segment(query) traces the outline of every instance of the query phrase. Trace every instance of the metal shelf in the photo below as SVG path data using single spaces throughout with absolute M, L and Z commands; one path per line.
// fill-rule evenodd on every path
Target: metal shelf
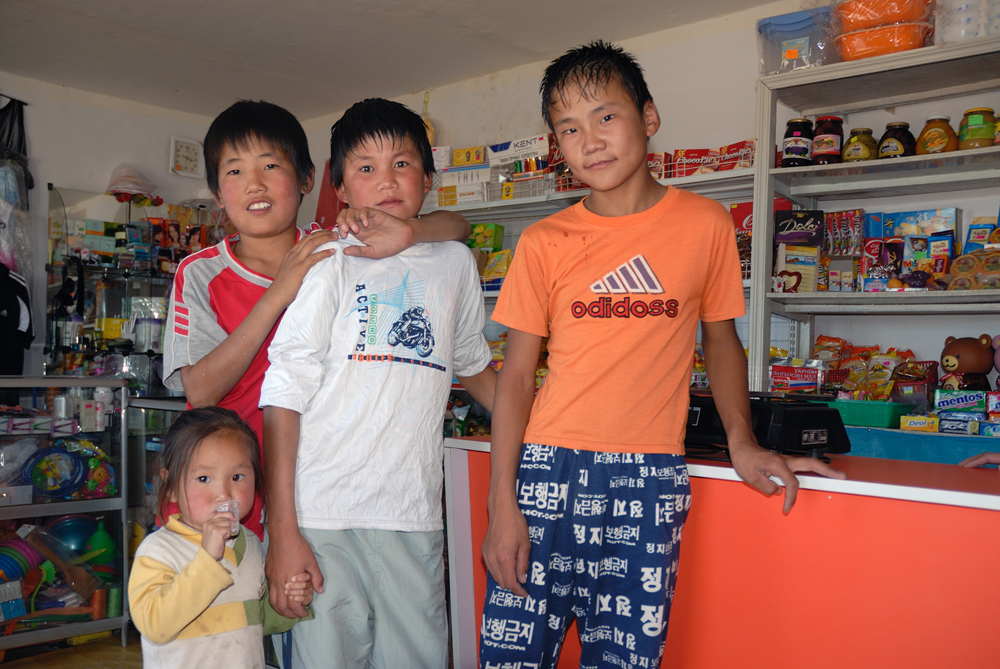
M 83 513 L 95 513 L 109 511 L 124 510 L 126 505 L 123 497 L 120 495 L 116 497 L 82 500 L 51 502 L 41 502 L 32 504 L 20 505 L 0 506 L 0 520 Z
M 770 170 L 777 191 L 790 199 L 814 198 L 819 199 L 842 199 L 846 197 L 882 197 L 1000 187 L 1000 146 L 980 149 L 954 152 L 932 156 L 926 155 L 834 165 L 821 165 L 796 168 L 779 168 Z
M 438 209 L 460 213 L 470 221 L 497 221 L 530 218 L 542 219 L 574 204 L 590 193 L 590 189 L 579 189 L 537 196 L 498 201 L 455 205 L 424 210 L 422 215 Z M 718 200 L 750 199 L 753 192 L 753 168 L 747 168 L 686 177 L 658 180 L 662 185 L 673 186 Z
M 1000 37 L 988 37 L 939 46 L 934 46 L 878 57 L 799 70 L 760 78 L 760 84 L 777 93 L 777 101 L 805 115 L 830 114 L 845 114 L 915 102 L 947 98 L 970 93 L 1000 89 Z
M 120 388 L 126 386 L 126 381 L 122 379 L 95 377 L 78 377 L 56 376 L 32 377 L 8 376 L 0 376 L 0 388 L 28 388 L 32 387 L 41 388 L 97 387 L 103 387 Z
M 54 625 L 39 629 L 20 632 L 0 637 L 0 650 L 3 650 L 38 644 L 64 639 L 70 636 L 78 636 L 119 629 L 124 630 L 127 621 L 123 616 L 112 618 L 107 618 L 95 621 L 71 623 L 60 625 Z M 53 614 L 58 614 L 59 609 L 52 609 Z M 71 634 L 66 633 L 71 630 Z
M 827 292 L 805 293 L 768 293 L 766 298 L 783 307 L 782 311 L 788 314 L 831 315 L 963 315 L 1000 314 L 1000 290 L 971 290 L 967 291 L 953 291 L 850 293 Z

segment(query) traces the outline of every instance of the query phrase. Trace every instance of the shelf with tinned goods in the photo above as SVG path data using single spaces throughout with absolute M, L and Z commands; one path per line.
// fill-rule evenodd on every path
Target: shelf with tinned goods
M 759 80 L 759 86 L 774 94 L 777 101 L 804 116 L 835 113 L 845 114 L 1000 89 L 1000 37 L 987 37 L 944 45 L 928 47 L 882 56 L 798 70 L 764 77 Z
M 994 289 L 976 290 L 926 291 L 846 292 L 779 293 L 768 293 L 766 298 L 776 305 L 775 312 L 790 317 L 824 315 L 985 315 L 1000 314 L 1000 290 Z
M 461 213 L 470 221 L 499 221 L 517 219 L 541 219 L 574 204 L 591 192 L 588 188 L 550 192 L 537 196 L 467 203 L 426 209 L 420 213 L 425 214 L 438 209 Z M 753 169 L 746 168 L 659 180 L 662 185 L 672 186 L 722 201 L 749 199 L 753 192 Z
M 901 158 L 790 168 L 776 168 L 770 170 L 775 192 L 788 199 L 808 205 L 811 198 L 819 201 L 834 199 L 882 197 L 929 194 L 998 187 L 1000 183 L 1000 146 L 938 154 L 909 156 Z

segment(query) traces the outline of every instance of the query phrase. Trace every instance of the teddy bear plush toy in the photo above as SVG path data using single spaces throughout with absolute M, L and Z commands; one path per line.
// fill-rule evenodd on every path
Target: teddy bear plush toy
M 991 390 L 987 375 L 993 368 L 995 361 L 1000 363 L 1000 352 L 994 353 L 994 341 L 1000 342 L 1000 336 L 995 339 L 985 334 L 978 338 L 966 337 L 960 338 L 948 337 L 941 355 L 941 365 L 945 373 L 941 380 L 942 389 Z

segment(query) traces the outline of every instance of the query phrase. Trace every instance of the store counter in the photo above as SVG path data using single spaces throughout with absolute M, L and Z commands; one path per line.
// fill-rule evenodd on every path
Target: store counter
M 815 669 L 849 666 L 922 667 L 959 666 L 968 668 L 1000 666 L 1000 649 L 995 644 L 1000 592 L 1000 474 L 994 469 L 966 469 L 952 465 L 834 455 L 832 464 L 849 475 L 846 481 L 801 475 L 798 502 L 789 517 L 781 513 L 782 498 L 766 498 L 740 481 L 729 464 L 689 460 L 693 501 L 682 541 L 678 583 L 671 614 L 663 666 L 673 668 L 808 666 Z M 479 552 L 487 529 L 486 501 L 489 483 L 489 442 L 484 439 L 447 439 L 445 460 L 448 546 L 455 667 L 478 667 L 478 635 L 486 586 L 486 571 Z M 570 629 L 558 667 L 577 667 L 580 659 L 576 629 Z

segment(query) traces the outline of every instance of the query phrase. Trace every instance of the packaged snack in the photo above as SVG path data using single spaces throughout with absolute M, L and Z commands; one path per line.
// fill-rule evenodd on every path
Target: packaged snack
M 511 257 L 511 252 L 508 248 L 500 251 L 489 254 L 483 276 L 485 281 L 490 281 L 505 278 L 507 272 L 509 268 Z
M 982 411 L 987 411 L 987 391 L 957 390 L 936 390 L 934 394 L 935 409 L 941 410 Z
M 823 211 L 797 210 L 793 211 L 776 211 L 774 215 L 775 227 L 775 243 L 782 243 L 800 246 L 813 246 L 818 247 L 823 244 L 824 230 L 826 226 L 826 217 Z
M 770 387 L 772 392 L 781 392 L 815 394 L 824 384 L 827 364 L 819 360 L 809 360 L 786 358 L 772 358 L 770 362 Z
M 683 177 L 698 174 L 714 173 L 718 169 L 719 155 L 718 149 L 679 149 L 674 153 L 673 166 L 673 177 Z
M 672 177 L 672 155 L 668 152 L 656 152 L 647 154 L 647 165 L 652 176 L 656 179 L 664 179 Z
M 979 421 L 952 420 L 942 419 L 939 418 L 939 423 L 938 432 L 943 433 L 971 435 L 979 435 Z
M 987 420 L 987 414 L 984 412 L 960 411 L 942 411 L 938 413 L 938 417 L 942 420 L 985 421 Z
M 987 394 L 987 411 L 993 413 L 1000 413 L 1000 390 L 996 391 L 989 391 Z
M 949 230 L 953 232 L 957 229 L 958 220 L 962 211 L 954 207 L 946 209 L 924 210 L 884 214 L 884 224 L 887 228 L 891 228 L 891 234 L 898 237 L 909 235 L 928 235 Z
M 837 370 L 840 366 L 840 358 L 843 347 L 847 345 L 846 340 L 838 337 L 832 337 L 825 335 L 819 335 L 816 340 L 814 347 L 812 358 L 826 362 L 829 366 L 829 370 Z
M 981 436 L 1000 437 L 1000 424 L 988 422 L 979 422 L 979 435 Z
M 884 215 L 880 212 L 870 213 L 866 212 L 864 223 L 864 238 L 879 238 L 891 236 L 892 232 L 891 228 L 887 229 L 884 225 Z
M 755 139 L 751 139 L 740 142 L 719 148 L 719 156 L 718 171 L 737 169 L 749 168 L 753 166 L 755 151 Z
M 936 416 L 922 416 L 906 415 L 900 417 L 900 429 L 910 431 L 937 432 L 939 425 L 939 418 Z
M 490 249 L 497 252 L 503 248 L 504 226 L 494 223 L 478 223 L 472 226 L 472 234 L 466 242 L 466 245 L 471 248 L 477 248 Z
M 963 247 L 963 252 L 967 254 L 977 250 L 983 249 L 985 245 L 989 243 L 990 236 L 996 227 L 996 218 L 977 217 L 968 227 L 966 241 Z

